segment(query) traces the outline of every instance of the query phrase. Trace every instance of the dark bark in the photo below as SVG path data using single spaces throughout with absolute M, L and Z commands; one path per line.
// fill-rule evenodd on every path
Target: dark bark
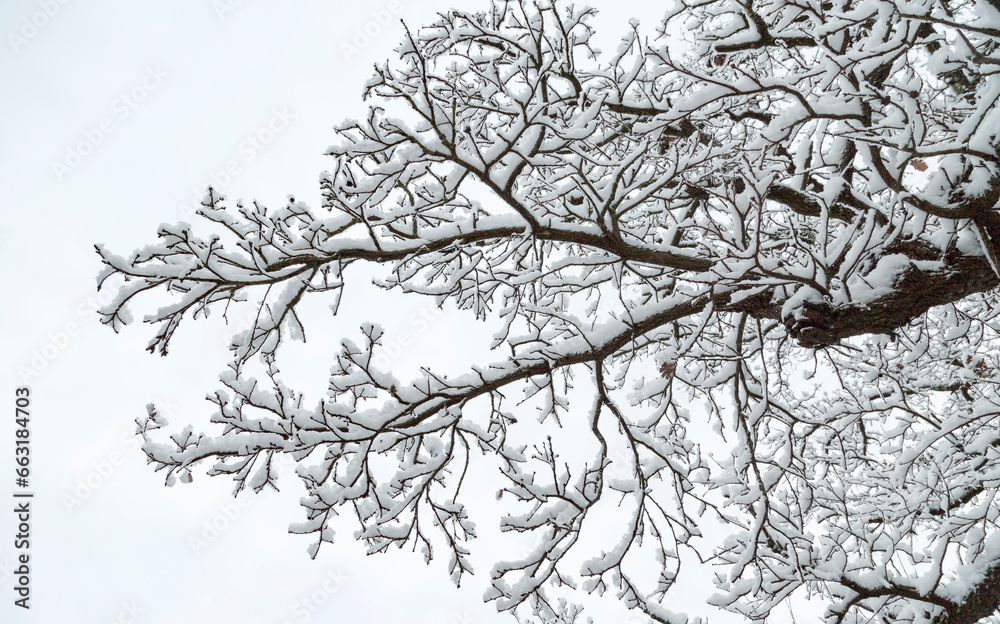
M 982 578 L 958 602 L 941 596 L 935 591 L 928 594 L 921 594 L 912 587 L 900 585 L 890 581 L 883 586 L 875 588 L 860 585 L 847 578 L 840 579 L 840 584 L 856 593 L 856 600 L 862 600 L 891 597 L 902 598 L 941 608 L 940 612 L 933 620 L 933 624 L 973 624 L 1000 611 L 1000 561 L 994 561 L 987 569 Z
M 974 624 L 980 620 L 996 613 L 1000 608 L 1000 560 L 989 566 L 981 581 L 974 586 L 961 602 L 954 605 L 935 620 L 934 624 Z
M 375 262 L 389 262 L 403 259 L 421 253 L 439 251 L 455 245 L 462 246 L 481 241 L 489 241 L 514 237 L 525 232 L 525 226 L 513 226 L 475 230 L 430 241 L 417 241 L 407 246 L 388 251 L 371 248 L 348 248 L 327 255 L 309 254 L 288 257 L 272 262 L 265 267 L 265 271 L 272 272 L 292 267 L 314 267 L 341 260 L 365 260 Z M 634 246 L 607 236 L 544 226 L 536 226 L 531 233 L 538 239 L 577 244 L 606 251 L 626 260 L 689 271 L 702 272 L 712 269 L 713 260 L 678 254 L 649 247 Z
M 960 256 L 946 260 L 944 269 L 932 272 L 912 268 L 903 274 L 890 293 L 872 301 L 835 306 L 831 304 L 809 302 L 804 305 L 801 315 L 794 315 L 785 320 L 789 333 L 804 346 L 821 347 L 835 344 L 844 338 L 865 334 L 888 334 L 935 306 L 956 302 L 970 295 L 995 288 L 1000 282 L 986 258 L 981 256 Z
M 816 40 L 809 36 L 775 37 L 771 34 L 764 19 L 756 12 L 748 11 L 748 17 L 755 25 L 758 35 L 757 40 L 733 44 L 720 44 L 715 47 L 716 51 L 723 54 L 753 49 L 766 46 L 780 45 L 791 48 L 796 47 L 813 47 L 818 45 Z
M 807 194 L 780 184 L 773 184 L 769 190 L 765 198 L 785 205 L 793 211 L 804 216 L 817 217 L 821 216 L 822 212 L 819 202 Z M 857 216 L 857 212 L 847 205 L 838 201 L 829 207 L 828 213 L 831 218 L 846 222 L 852 221 Z M 877 214 L 884 221 L 884 216 Z

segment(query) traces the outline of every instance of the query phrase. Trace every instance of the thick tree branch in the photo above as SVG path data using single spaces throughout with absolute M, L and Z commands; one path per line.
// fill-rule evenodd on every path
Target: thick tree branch
M 997 287 L 1000 282 L 986 258 L 981 256 L 960 256 L 946 261 L 945 268 L 933 272 L 920 270 L 914 267 L 904 273 L 889 292 L 873 300 L 837 306 L 826 303 L 805 302 L 801 315 L 786 318 L 786 325 L 792 336 L 805 346 L 820 347 L 835 344 L 844 338 L 866 334 L 889 334 L 923 314 L 933 307 L 959 301 L 973 294 L 987 291 Z
M 807 194 L 781 184 L 773 184 L 767 192 L 766 199 L 778 202 L 786 206 L 795 212 L 804 216 L 817 217 L 821 216 L 822 210 L 819 202 Z M 829 217 L 845 222 L 854 221 L 858 213 L 853 209 L 843 203 L 835 202 L 829 209 Z M 876 217 L 876 221 L 886 222 L 885 216 L 878 213 Z
M 973 624 L 1000 611 L 1000 561 L 996 561 L 987 566 L 979 581 L 955 604 L 949 608 L 935 620 L 933 624 Z

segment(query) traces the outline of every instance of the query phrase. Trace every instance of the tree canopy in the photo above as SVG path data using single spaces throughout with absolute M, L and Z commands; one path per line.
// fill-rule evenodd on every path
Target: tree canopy
M 450 11 L 407 37 L 367 84 L 368 116 L 339 124 L 318 207 L 292 198 L 281 208 L 229 203 L 210 188 L 197 224 L 162 227 L 156 242 L 125 258 L 98 245 L 104 271 L 127 280 L 102 316 L 115 329 L 130 321 L 128 303 L 149 289 L 170 293 L 174 303 L 144 317 L 158 328 L 148 348 L 164 355 L 181 321 L 239 305 L 257 310 L 253 327 L 235 336 L 208 434 L 187 428 L 164 437 L 155 407 L 137 421 L 148 459 L 171 480 L 199 466 L 257 491 L 274 483 L 278 455 L 291 456 L 306 491 L 305 520 L 291 529 L 314 537 L 311 555 L 334 538 L 334 525 L 351 527 L 372 553 L 414 544 L 429 558 L 444 548 L 454 582 L 464 580 L 476 527 L 465 503 L 477 465 L 498 465 L 505 479 L 499 528 L 533 536 L 534 552 L 494 564 L 485 598 L 524 621 L 575 622 L 580 610 L 561 591 L 610 592 L 657 622 L 679 623 L 700 615 L 667 609 L 682 563 L 715 566 L 717 604 L 759 622 L 795 596 L 823 601 L 826 621 L 974 623 L 1000 607 L 1000 488 L 999 302 L 1000 180 L 1000 2 L 993 0 L 690 0 L 674 2 L 656 33 L 633 26 L 610 55 L 591 48 L 593 9 L 562 2 L 495 0 L 481 11 Z M 307 399 L 277 372 L 282 343 L 305 337 L 296 308 L 304 298 L 326 298 L 336 313 L 349 264 L 383 266 L 383 286 L 499 323 L 493 362 L 470 363 L 467 374 L 447 377 L 429 370 L 409 381 L 377 366 L 384 330 L 368 323 L 335 354 L 326 397 Z M 607 546 L 584 539 L 599 521 Z M 588 547 L 581 566 L 567 563 Z

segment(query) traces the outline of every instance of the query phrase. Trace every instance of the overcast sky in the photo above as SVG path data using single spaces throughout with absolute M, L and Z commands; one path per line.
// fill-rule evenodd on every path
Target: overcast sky
M 92 246 L 100 242 L 122 255 L 153 241 L 159 224 L 190 220 L 196 200 L 210 183 L 231 197 L 278 205 L 290 194 L 311 205 L 319 204 L 318 174 L 332 163 L 324 154 L 338 121 L 363 114 L 362 87 L 375 61 L 391 56 L 401 34 L 400 18 L 417 27 L 455 1 L 345 3 L 182 0 L 169 2 L 6 0 L 0 10 L 0 138 L 0 257 L 4 305 L 0 307 L 4 360 L 2 394 L 13 412 L 14 388 L 28 384 L 32 393 L 32 610 L 13 608 L 12 576 L 2 570 L 0 621 L 109 623 L 361 621 L 460 624 L 514 621 L 480 600 L 488 582 L 488 562 L 459 590 L 450 585 L 441 560 L 428 569 L 411 552 L 366 558 L 346 531 L 314 561 L 305 554 L 310 538 L 287 534 L 287 524 L 303 520 L 298 480 L 284 479 L 282 490 L 233 503 L 230 480 L 195 475 L 195 482 L 168 488 L 145 462 L 132 432 L 147 403 L 156 402 L 174 427 L 206 420 L 212 411 L 204 396 L 216 388 L 227 354 L 218 319 L 182 328 L 169 357 L 151 356 L 143 349 L 153 330 L 139 322 L 117 335 L 95 322 L 97 258 Z M 286 376 L 315 400 L 323 390 L 336 339 L 353 334 L 362 320 L 378 320 L 397 333 L 415 325 L 414 315 L 426 314 L 430 327 L 394 363 L 403 373 L 429 361 L 462 370 L 490 330 L 463 316 L 442 319 L 423 301 L 399 300 L 358 283 L 338 319 L 315 316 L 313 350 L 284 364 Z M 598 46 L 612 49 L 631 17 L 641 17 L 651 35 L 664 3 L 599 0 Z M 2 493 L 9 502 L 13 485 L 13 422 L 0 426 Z M 0 561 L 8 570 L 15 558 L 13 513 L 0 514 Z M 487 6 L 479 1 L 460 4 L 468 10 Z

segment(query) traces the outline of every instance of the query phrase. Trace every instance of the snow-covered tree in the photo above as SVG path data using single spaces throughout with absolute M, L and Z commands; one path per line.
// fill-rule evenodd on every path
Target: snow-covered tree
M 674 2 L 657 34 L 633 25 L 613 54 L 601 55 L 590 46 L 593 10 L 562 2 L 496 0 L 483 12 L 452 11 L 405 37 L 394 61 L 378 66 L 365 91 L 373 103 L 365 119 L 340 124 L 330 172 L 321 174 L 321 206 L 291 199 L 281 208 L 229 203 L 210 189 L 196 225 L 163 227 L 158 242 L 124 258 L 98 246 L 105 271 L 127 279 L 103 317 L 114 329 L 129 321 L 127 304 L 148 289 L 164 290 L 175 302 L 144 318 L 159 328 L 148 349 L 164 354 L 182 319 L 243 305 L 257 310 L 255 326 L 232 339 L 233 359 L 213 397 L 217 429 L 161 436 L 155 407 L 138 422 L 148 459 L 171 480 L 201 466 L 259 492 L 276 478 L 275 457 L 291 457 L 306 489 L 305 520 L 291 529 L 315 536 L 311 553 L 351 524 L 372 553 L 403 545 L 445 548 L 456 583 L 467 573 L 475 528 L 465 503 L 479 466 L 498 466 L 506 480 L 500 528 L 533 536 L 534 551 L 494 565 L 486 598 L 523 620 L 576 621 L 572 592 L 611 592 L 658 623 L 689 618 L 666 609 L 682 564 L 713 566 L 718 590 L 712 602 L 762 622 L 784 601 L 823 600 L 827 621 L 974 623 L 1000 606 L 1000 302 L 996 294 L 1000 232 L 1000 2 L 996 0 L 711 0 Z M 326 398 L 306 400 L 277 371 L 283 343 L 304 337 L 296 307 L 307 297 L 339 305 L 346 268 L 358 262 L 383 267 L 383 286 L 497 323 L 496 357 L 449 378 L 429 370 L 409 382 L 375 366 L 384 330 L 368 324 L 335 355 Z

